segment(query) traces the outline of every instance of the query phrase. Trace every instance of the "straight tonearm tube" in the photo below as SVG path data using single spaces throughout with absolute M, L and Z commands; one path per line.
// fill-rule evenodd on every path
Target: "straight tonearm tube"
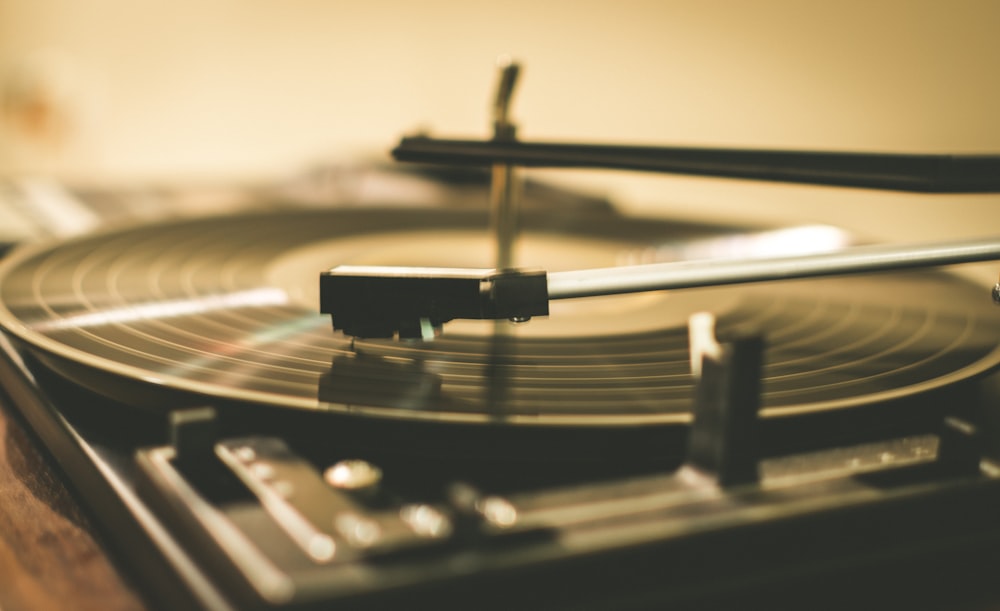
M 548 300 L 606 295 L 897 270 L 996 260 L 1000 259 L 1000 237 L 982 240 L 905 246 L 885 245 L 855 247 L 832 253 L 793 257 L 663 263 L 547 273 L 541 271 L 521 270 L 339 266 L 320 274 L 321 311 L 331 315 L 334 328 L 354 337 L 432 338 L 444 323 L 457 318 L 523 320 L 548 314 Z

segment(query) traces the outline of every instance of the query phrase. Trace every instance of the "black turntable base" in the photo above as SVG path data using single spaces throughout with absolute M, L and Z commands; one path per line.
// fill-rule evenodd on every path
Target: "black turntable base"
M 3 388 L 46 445 L 151 603 L 166 608 L 353 608 L 600 609 L 683 607 L 872 607 L 952 608 L 1000 600 L 993 576 L 1000 567 L 999 396 L 994 370 L 1000 360 L 1000 316 L 981 288 L 939 271 L 901 272 L 605 297 L 553 304 L 550 317 L 518 325 L 503 321 L 454 321 L 432 342 L 352 339 L 334 331 L 317 309 L 316 272 L 336 264 L 488 267 L 484 213 L 457 209 L 360 207 L 272 211 L 135 226 L 17 251 L 4 262 L 0 291 Z M 761 232 L 626 217 L 597 209 L 525 213 L 521 260 L 550 270 L 684 259 L 708 244 L 753 244 Z M 687 317 L 693 311 L 713 311 L 727 357 L 695 383 L 690 372 Z

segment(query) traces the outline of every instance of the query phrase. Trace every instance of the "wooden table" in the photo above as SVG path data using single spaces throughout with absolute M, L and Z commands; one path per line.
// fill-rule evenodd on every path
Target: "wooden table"
M 71 491 L 67 488 L 52 461 L 18 413 L 11 407 L 7 398 L 0 393 L 0 610 L 9 611 L 59 609 L 117 611 L 136 611 L 148 608 L 122 570 L 106 552 L 91 522 Z

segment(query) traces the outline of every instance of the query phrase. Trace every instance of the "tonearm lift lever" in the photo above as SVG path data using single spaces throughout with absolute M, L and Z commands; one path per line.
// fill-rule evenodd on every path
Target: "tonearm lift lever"
M 903 246 L 879 245 L 856 247 L 832 253 L 793 257 L 662 263 L 549 273 L 512 267 L 511 247 L 517 231 L 514 165 L 557 167 L 600 167 L 737 178 L 936 193 L 1000 193 L 1000 155 L 922 155 L 834 153 L 581 145 L 518 142 L 507 112 L 518 71 L 517 63 L 503 62 L 494 107 L 494 139 L 486 141 L 437 140 L 423 136 L 404 138 L 393 153 L 397 160 L 493 166 L 491 227 L 496 241 L 495 269 L 469 269 L 357 266 L 338 266 L 320 274 L 320 311 L 331 315 L 334 329 L 358 338 L 432 338 L 444 323 L 456 318 L 525 320 L 548 314 L 548 300 L 930 267 L 1000 259 L 1000 238 Z M 1000 281 L 993 289 L 993 300 L 1000 304 Z

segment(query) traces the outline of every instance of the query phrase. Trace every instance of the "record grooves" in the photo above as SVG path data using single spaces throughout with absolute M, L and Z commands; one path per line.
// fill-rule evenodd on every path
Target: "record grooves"
M 998 540 L 995 516 L 1000 468 L 975 433 L 994 441 L 983 375 L 1000 363 L 1000 321 L 984 290 L 948 274 L 926 271 L 554 301 L 551 317 L 516 326 L 505 321 L 453 321 L 430 343 L 348 339 L 317 309 L 318 272 L 336 264 L 488 267 L 486 217 L 476 211 L 372 208 L 267 212 L 135 226 L 19 250 L 0 265 L 0 375 L 146 584 L 174 606 L 228 609 L 394 608 L 418 601 L 439 608 L 581 608 L 661 607 L 698 600 L 735 600 L 775 584 L 799 602 L 825 584 L 888 582 L 893 601 L 911 565 L 927 574 L 951 566 L 952 552 Z M 553 271 L 704 257 L 706 246 L 756 243 L 761 235 L 737 229 L 624 218 L 607 212 L 544 214 L 525 214 L 521 262 Z M 713 404 L 693 400 L 686 319 L 700 309 L 716 314 L 720 341 L 751 328 L 766 338 L 761 421 L 740 420 L 756 445 L 742 463 L 753 479 L 725 484 L 696 460 L 706 432 L 723 435 L 702 417 Z M 358 461 L 384 473 L 371 488 L 340 487 L 327 476 L 345 463 Z M 757 256 L 752 247 L 728 256 Z
M 630 426 L 687 421 L 690 392 L 685 317 L 690 311 L 711 310 L 719 317 L 721 335 L 744 326 L 760 330 L 768 340 L 763 403 L 765 416 L 780 416 L 870 404 L 927 391 L 989 370 L 1000 360 L 1000 326 L 981 290 L 944 274 L 927 272 L 788 282 L 754 286 L 577 300 L 525 325 L 477 321 L 449 324 L 443 337 L 428 343 L 356 342 L 334 333 L 315 307 L 315 274 L 335 264 L 366 264 L 482 266 L 486 244 L 484 216 L 461 211 L 372 208 L 270 213 L 182 221 L 118 230 L 19 253 L 3 264 L 0 322 L 59 371 L 114 398 L 154 406 L 179 394 L 207 395 L 222 400 L 261 402 L 279 407 L 416 420 L 527 425 Z M 553 269 L 581 266 L 581 260 L 614 264 L 638 253 L 654 253 L 662 261 L 696 240 L 733 239 L 734 230 L 598 215 L 532 215 L 525 217 L 524 265 Z

